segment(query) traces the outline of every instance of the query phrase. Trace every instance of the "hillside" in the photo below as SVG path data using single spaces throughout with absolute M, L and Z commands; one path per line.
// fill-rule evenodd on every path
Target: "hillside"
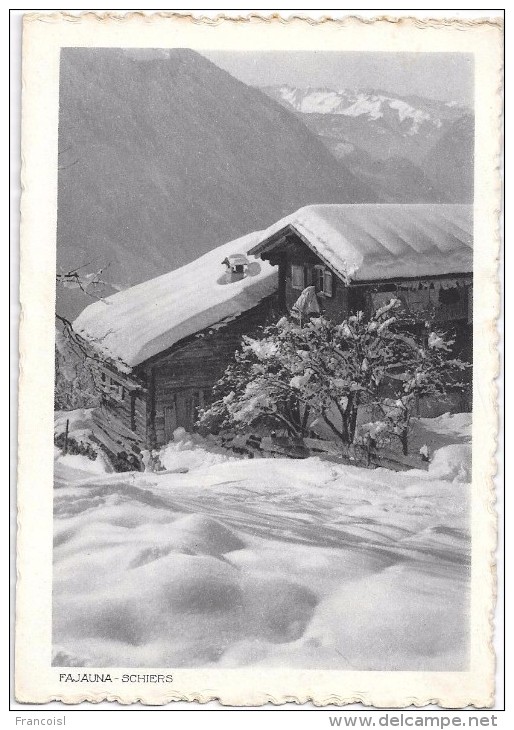
M 435 184 L 446 190 L 450 202 L 473 202 L 474 119 L 469 114 L 456 120 L 427 155 L 423 163 L 423 167 Z
M 185 49 L 156 51 L 69 48 L 62 51 L 60 77 L 59 171 L 57 244 L 58 266 L 65 271 L 87 264 L 85 272 L 110 264 L 104 278 L 123 288 L 178 267 L 226 241 L 267 225 L 307 203 L 371 202 L 382 197 L 333 156 L 323 143 L 297 116 L 255 88 L 247 86 L 196 53 Z M 58 304 L 67 316 L 73 317 L 90 301 L 79 291 L 58 291 Z

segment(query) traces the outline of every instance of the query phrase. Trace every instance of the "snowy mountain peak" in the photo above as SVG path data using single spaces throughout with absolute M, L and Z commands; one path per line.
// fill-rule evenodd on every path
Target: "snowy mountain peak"
M 370 121 L 381 119 L 400 125 L 403 134 L 412 136 L 418 134 L 422 126 L 426 124 L 439 129 L 443 123 L 438 112 L 442 108 L 448 111 L 459 105 L 454 103 L 434 102 L 427 100 L 426 104 L 415 105 L 406 99 L 372 91 L 354 91 L 346 89 L 308 88 L 303 89 L 287 85 L 268 87 L 263 90 L 286 106 L 292 107 L 295 111 L 305 114 L 333 114 L 351 117 L 362 117 Z

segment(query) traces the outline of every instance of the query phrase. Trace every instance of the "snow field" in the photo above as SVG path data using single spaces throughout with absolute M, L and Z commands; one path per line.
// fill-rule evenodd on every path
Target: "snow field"
M 209 666 L 272 666 L 382 670 L 465 670 L 467 659 L 467 590 L 469 578 L 468 485 L 463 479 L 469 475 L 469 415 L 420 420 L 420 438 L 431 438 L 436 450 L 428 472 L 414 470 L 402 473 L 345 466 L 324 458 L 238 460 L 184 434 L 161 451 L 162 464 L 170 471 L 188 459 L 188 473 L 85 474 L 63 459 L 56 461 L 54 605 L 54 665 L 166 667 Z

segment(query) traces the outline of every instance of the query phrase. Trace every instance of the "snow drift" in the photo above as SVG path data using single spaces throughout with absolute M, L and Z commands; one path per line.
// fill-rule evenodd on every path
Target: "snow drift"
M 222 667 L 259 666 L 369 670 L 400 670 L 465 671 L 468 662 L 469 514 L 469 485 L 463 480 L 469 473 L 470 416 L 446 416 L 421 420 L 419 438 L 436 449 L 428 473 L 415 470 L 401 473 L 345 466 L 328 459 L 226 459 L 213 463 L 208 444 L 180 439 L 160 452 L 169 469 L 190 453 L 189 473 L 85 474 L 63 460 L 56 461 L 54 579 L 54 666 Z

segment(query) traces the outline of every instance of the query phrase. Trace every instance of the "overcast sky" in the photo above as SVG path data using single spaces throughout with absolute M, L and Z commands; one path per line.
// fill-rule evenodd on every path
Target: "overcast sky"
M 446 53 L 310 52 L 265 52 L 199 51 L 207 58 L 247 84 L 258 86 L 288 84 L 299 87 L 318 86 L 333 88 L 364 89 L 375 89 L 403 95 L 414 94 L 445 101 L 453 101 L 473 107 L 474 60 L 472 54 Z

